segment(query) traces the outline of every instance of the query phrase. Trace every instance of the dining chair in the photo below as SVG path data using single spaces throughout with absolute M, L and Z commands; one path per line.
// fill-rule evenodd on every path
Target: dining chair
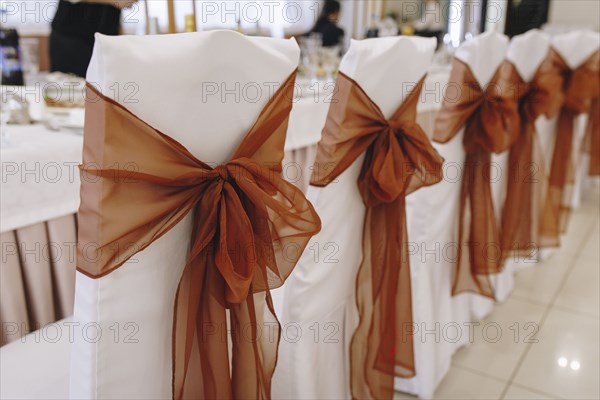
M 274 382 L 273 394 L 275 398 L 341 398 L 377 396 L 366 383 L 351 377 L 351 369 L 360 375 L 350 349 L 352 340 L 360 320 L 357 308 L 357 283 L 361 262 L 371 256 L 363 253 L 363 240 L 369 225 L 364 221 L 369 212 L 364 199 L 365 191 L 360 190 L 357 181 L 372 160 L 373 144 L 380 135 L 387 135 L 383 120 L 392 119 L 411 93 L 418 96 L 420 92 L 419 84 L 431 62 L 436 43 L 435 39 L 399 37 L 353 40 L 340 65 L 340 71 L 317 157 L 326 156 L 328 151 L 321 148 L 325 140 L 335 137 L 341 141 L 351 132 L 350 121 L 360 114 L 365 121 L 377 114 L 378 118 L 365 133 L 364 141 L 372 147 L 355 151 L 353 162 L 344 161 L 345 170 L 324 188 L 318 178 L 340 163 L 336 161 L 315 164 L 312 183 L 306 194 L 322 218 L 323 230 L 312 239 L 293 274 L 283 287 L 280 307 L 283 311 L 281 323 L 289 328 L 289 337 L 282 342 Z M 401 234 L 404 224 L 390 218 L 397 233 Z M 356 93 L 361 93 L 361 107 L 351 104 Z M 388 185 L 400 187 L 392 176 L 388 176 Z M 409 289 L 401 293 L 408 296 L 408 301 L 402 304 L 410 310 Z M 335 152 L 347 145 L 341 144 L 327 148 Z M 401 142 L 405 136 L 400 129 L 395 135 Z M 389 299 L 380 301 L 390 307 L 396 307 Z M 358 368 L 367 367 L 371 362 L 364 362 Z M 344 143 L 354 142 L 355 136 Z M 370 319 L 368 310 L 363 317 Z M 348 94 L 348 84 L 353 95 Z M 396 162 L 404 164 L 399 157 Z M 332 129 L 338 133 L 330 135 Z M 381 231 L 387 229 L 382 224 Z M 393 338 L 388 345 L 393 346 Z
M 466 155 L 464 143 L 464 125 L 455 132 L 455 136 L 444 143 L 432 143 L 444 160 L 444 179 L 436 185 L 424 188 L 407 197 L 408 233 L 414 248 L 410 258 L 413 281 L 413 309 L 417 332 L 415 340 L 416 376 L 408 379 L 396 378 L 396 390 L 415 394 L 428 399 L 449 371 L 453 354 L 461 347 L 469 343 L 467 324 L 479 320 L 491 311 L 495 301 L 476 294 L 466 293 L 451 296 L 457 259 L 457 249 L 460 244 L 458 234 L 459 212 L 461 204 L 461 184 L 465 174 L 464 165 Z M 487 32 L 463 43 L 457 50 L 455 58 L 468 67 L 476 80 L 477 85 L 484 88 L 489 85 L 505 57 L 509 39 L 501 34 Z M 503 172 L 506 161 L 506 154 L 493 154 L 491 160 L 495 168 L 492 189 L 493 204 L 497 208 L 504 195 L 502 187 L 505 182 Z M 457 102 L 457 83 L 450 80 L 442 87 L 445 91 L 442 101 Z M 512 279 L 507 273 L 491 277 L 494 287 L 508 286 Z M 500 215 L 497 211 L 495 216 L 499 222 Z

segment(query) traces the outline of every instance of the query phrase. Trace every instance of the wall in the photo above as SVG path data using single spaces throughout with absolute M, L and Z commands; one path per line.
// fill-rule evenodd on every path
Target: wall
M 595 30 L 600 30 L 600 0 L 551 0 L 549 14 L 549 23 L 561 25 L 575 25 L 579 26 L 583 25 Z

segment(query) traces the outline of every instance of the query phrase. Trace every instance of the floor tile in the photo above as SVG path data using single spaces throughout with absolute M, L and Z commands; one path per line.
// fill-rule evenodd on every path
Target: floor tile
M 555 399 L 557 398 L 544 393 L 536 392 L 532 391 L 516 385 L 511 385 L 504 396 L 502 400 L 536 400 Z
M 580 250 L 580 244 L 587 239 L 590 231 L 597 222 L 598 217 L 600 210 L 599 206 L 600 202 L 599 192 L 598 187 L 588 190 L 585 194 L 580 207 L 572 211 L 569 223 L 567 227 L 567 234 L 561 238 L 561 251 L 577 255 Z
M 591 255 L 582 253 L 578 258 L 573 269 L 569 274 L 555 301 L 555 306 L 565 310 L 570 310 L 592 316 L 598 318 L 600 317 L 600 259 L 597 254 Z
M 475 334 L 476 342 L 454 354 L 452 368 L 436 392 L 436 399 L 493 399 L 503 395 L 503 399 L 600 399 L 600 347 L 599 342 L 600 272 L 600 187 L 594 187 L 586 192 L 580 208 L 573 211 L 568 233 L 562 239 L 562 247 L 553 252 L 551 256 L 531 268 L 524 268 L 516 273 L 515 288 L 507 301 L 497 306 L 492 314 L 482 322 Z M 493 322 L 498 324 L 503 331 L 502 337 L 496 344 L 482 339 L 482 327 Z M 538 343 L 522 344 L 525 335 L 524 322 L 537 322 L 544 318 L 535 337 Z M 516 343 L 510 328 L 515 322 L 519 323 L 520 340 Z M 398 399 L 413 399 L 408 394 Z
M 499 399 L 505 386 L 504 382 L 484 376 L 468 371 L 456 366 L 453 366 L 438 388 L 433 399 L 448 400 L 458 399 L 463 400 L 475 399 L 477 400 L 494 399 Z
M 565 252 L 558 250 L 547 259 L 530 268 L 524 269 L 517 272 L 515 278 L 515 286 L 511 295 L 512 297 L 531 301 L 542 304 L 549 304 L 553 299 L 561 285 L 571 266 L 574 262 L 576 258 L 572 253 Z
M 586 242 L 582 248 L 580 254 L 586 257 L 595 257 L 596 259 L 600 258 L 600 221 L 597 220 L 596 226 L 589 232 L 589 236 Z
M 536 331 L 545 309 L 544 306 L 513 298 L 509 298 L 505 303 L 497 305 L 492 313 L 474 329 L 474 343 L 462 349 L 456 353 L 453 359 L 454 364 L 476 371 L 480 371 L 484 374 L 505 381 L 509 380 L 527 346 L 526 340 L 528 334 L 532 334 Z M 501 337 L 495 337 L 499 333 Z
M 598 378 L 600 371 L 600 350 L 598 340 L 600 332 L 598 319 L 584 316 L 556 309 L 551 309 L 537 336 L 540 342 L 532 344 L 513 381 L 521 386 L 567 399 L 598 399 L 600 395 L 600 382 Z

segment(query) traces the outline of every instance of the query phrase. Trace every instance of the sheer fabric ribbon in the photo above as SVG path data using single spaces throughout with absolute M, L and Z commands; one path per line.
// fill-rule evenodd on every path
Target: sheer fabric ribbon
M 597 96 L 593 101 L 589 115 L 589 121 L 587 127 L 585 149 L 590 155 L 589 176 L 600 176 L 600 96 Z
M 151 127 L 114 101 L 103 96 L 88 84 L 86 116 L 78 246 L 78 270 L 89 277 L 98 278 L 113 271 L 170 230 L 188 214 L 193 213 L 193 229 L 188 261 L 180 280 L 175 302 L 174 321 L 164 321 L 173 325 L 173 398 L 270 398 L 271 378 L 275 367 L 280 333 L 277 328 L 273 339 L 258 335 L 262 316 L 255 307 L 253 294 L 263 292 L 269 316 L 279 328 L 269 290 L 283 284 L 310 238 L 320 230 L 320 221 L 312 206 L 298 189 L 281 178 L 281 164 L 295 77 L 293 73 L 269 101 L 227 164 L 213 167 L 197 159 L 180 143 Z M 208 326 L 227 327 L 227 309 L 231 332 L 231 365 L 227 338 L 206 332 Z M 89 243 L 96 245 L 94 255 L 84 250 Z
M 539 223 L 540 219 L 549 217 L 541 214 L 541 201 L 537 197 L 543 193 L 546 175 L 543 166 L 543 159 L 534 155 L 540 153 L 536 137 L 535 121 L 542 115 L 550 118 L 557 114 L 562 104 L 562 90 L 563 78 L 560 70 L 556 64 L 556 53 L 552 50 L 541 64 L 530 82 L 523 82 L 513 64 L 505 63 L 501 71 L 504 80 L 516 83 L 518 104 L 520 119 L 520 131 L 516 140 L 509 153 L 509 162 L 507 192 L 502 214 L 501 237 L 503 260 L 515 253 L 520 258 L 522 252 L 528 253 L 537 248 Z
M 556 137 L 549 178 L 549 184 L 543 213 L 546 217 L 541 220 L 540 242 L 542 246 L 550 246 L 554 247 L 560 245 L 560 235 L 566 228 L 570 211 L 570 203 L 576 168 L 573 157 L 574 131 L 574 125 L 575 119 L 579 114 L 591 111 L 588 131 L 590 140 L 598 142 L 598 114 L 593 109 L 593 104 L 597 103 L 599 94 L 600 51 L 597 51 L 580 66 L 574 70 L 569 69 L 566 63 L 556 52 L 553 57 L 563 76 L 563 101 L 556 128 Z M 598 150 L 592 148 L 592 168 L 596 168 Z
M 459 60 L 455 60 L 453 65 L 449 83 L 441 109 L 436 120 L 433 139 L 438 142 L 445 143 L 454 137 L 464 125 L 465 129 L 463 142 L 466 154 L 464 165 L 460 199 L 458 249 L 456 268 L 452 290 L 453 295 L 464 292 L 474 292 L 490 298 L 496 298 L 489 275 L 501 272 L 500 236 L 491 195 L 491 154 L 501 152 L 509 148 L 515 141 L 519 133 L 519 117 L 515 97 L 519 81 L 515 75 L 501 73 L 505 66 L 501 65 L 492 79 L 485 89 L 481 88 L 468 65 Z
M 406 227 L 405 196 L 423 186 L 435 184 L 442 179 L 442 159 L 435 150 L 424 132 L 416 122 L 416 108 L 424 79 L 419 82 L 391 118 L 387 120 L 379 108 L 356 82 L 341 72 L 337 79 L 336 90 L 318 149 L 311 185 L 326 186 L 342 173 L 366 150 L 366 154 L 358 181 L 358 187 L 366 207 L 366 213 L 363 230 L 363 259 L 359 269 L 356 285 L 356 298 L 360 321 L 351 343 L 350 353 L 352 397 L 358 399 L 392 399 L 394 390 L 393 381 L 395 376 L 410 377 L 415 375 L 413 347 L 410 271 Z

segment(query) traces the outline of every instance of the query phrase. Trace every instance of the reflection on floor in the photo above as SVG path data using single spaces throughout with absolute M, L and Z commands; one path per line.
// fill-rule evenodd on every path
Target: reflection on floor
M 502 337 L 495 343 L 483 340 L 482 335 L 474 335 L 475 340 L 473 344 L 458 351 L 453 360 L 452 368 L 436 392 L 434 399 L 600 399 L 600 328 L 600 189 L 596 185 L 586 191 L 580 208 L 573 212 L 567 235 L 562 240 L 562 247 L 548 259 L 534 267 L 519 272 L 516 277 L 516 288 L 506 302 L 497 306 L 492 314 L 481 323 L 496 322 L 503 328 Z M 396 399 L 415 399 L 408 395 L 397 392 Z

